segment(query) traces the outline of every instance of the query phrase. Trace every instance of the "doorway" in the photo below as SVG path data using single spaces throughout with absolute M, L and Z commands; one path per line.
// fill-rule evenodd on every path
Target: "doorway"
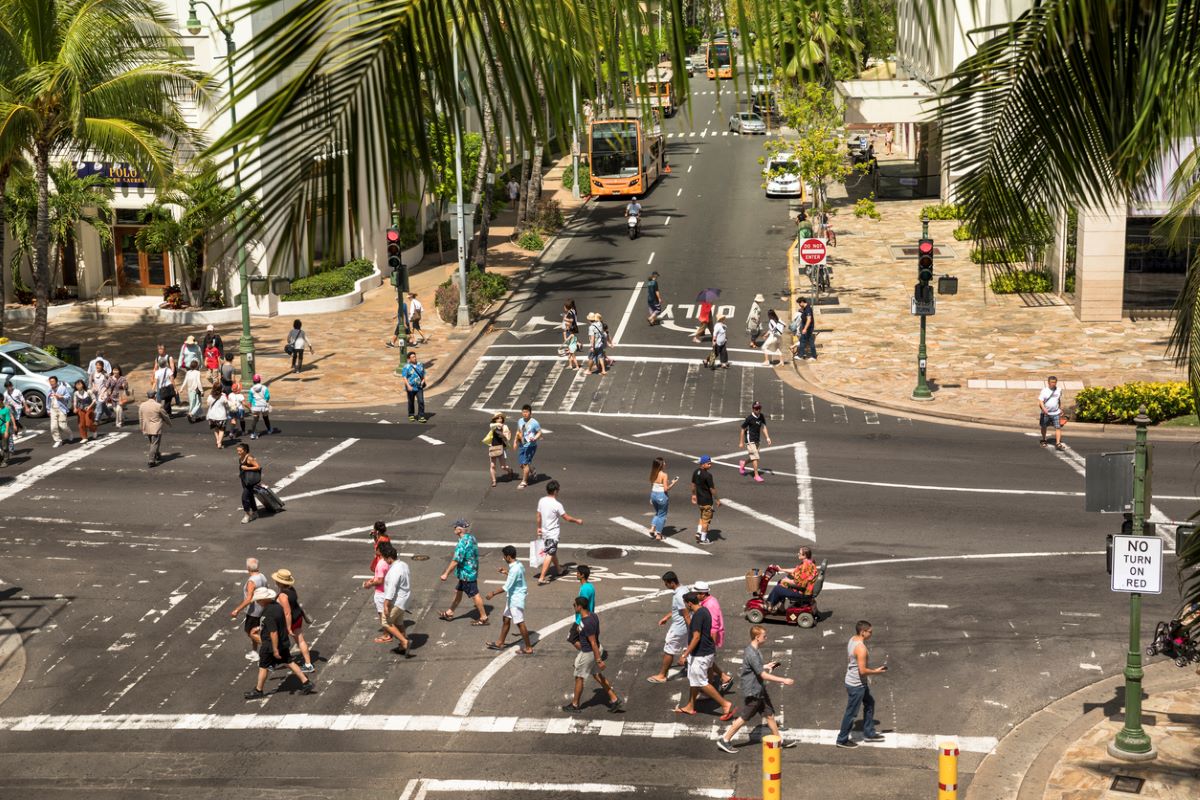
M 133 291 L 146 290 L 148 294 L 153 290 L 162 288 L 168 285 L 169 275 L 169 259 L 166 252 L 146 252 L 139 249 L 136 243 L 136 236 L 141 227 L 116 227 L 114 231 L 117 282 L 121 291 Z

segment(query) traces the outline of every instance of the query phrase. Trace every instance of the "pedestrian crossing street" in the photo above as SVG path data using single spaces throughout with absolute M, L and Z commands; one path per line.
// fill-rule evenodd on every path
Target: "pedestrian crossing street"
M 827 424 L 912 425 L 908 418 L 881 417 L 876 413 L 816 400 L 813 395 L 787 388 L 773 368 L 737 362 L 727 369 L 707 370 L 699 358 L 645 357 L 624 358 L 617 354 L 607 377 L 565 367 L 565 360 L 551 356 L 488 355 L 481 358 L 464 381 L 442 402 L 442 410 L 469 408 L 476 411 L 515 413 L 528 402 L 536 413 L 587 416 L 630 416 L 701 420 L 739 418 L 747 413 L 755 400 L 761 403 L 768 420 Z

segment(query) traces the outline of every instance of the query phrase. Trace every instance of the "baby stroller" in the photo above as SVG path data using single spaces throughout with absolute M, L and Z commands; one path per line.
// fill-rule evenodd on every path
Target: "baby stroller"
M 1157 624 L 1153 640 L 1146 650 L 1147 656 L 1163 655 L 1174 660 L 1177 666 L 1184 667 L 1190 662 L 1200 662 L 1200 632 L 1194 632 L 1188 629 L 1200 620 L 1200 603 L 1192 602 L 1181 608 L 1175 619 Z

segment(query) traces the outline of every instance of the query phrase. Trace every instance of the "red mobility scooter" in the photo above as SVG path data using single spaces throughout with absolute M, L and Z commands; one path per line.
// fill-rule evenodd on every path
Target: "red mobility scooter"
M 818 618 L 816 599 L 822 588 L 826 570 L 826 560 L 821 561 L 817 578 L 813 584 L 812 594 L 801 598 L 787 600 L 782 610 L 775 612 L 770 611 L 767 600 L 774 577 L 783 569 L 777 565 L 770 565 L 764 570 L 754 569 L 745 576 L 747 588 L 751 595 L 744 608 L 744 616 L 751 624 L 758 624 L 768 617 L 782 617 L 787 623 L 797 625 L 802 628 L 810 628 L 814 626 Z

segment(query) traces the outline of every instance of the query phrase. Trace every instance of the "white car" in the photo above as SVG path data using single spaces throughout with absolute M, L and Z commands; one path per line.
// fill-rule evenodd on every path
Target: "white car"
M 728 130 L 737 132 L 739 135 L 752 134 L 766 134 L 766 125 L 760 116 L 752 112 L 737 112 L 729 117 Z
M 766 196 L 770 197 L 774 196 L 803 197 L 803 190 L 801 176 L 790 152 L 783 152 L 769 158 L 764 169 L 764 174 L 767 178 L 765 188 Z

